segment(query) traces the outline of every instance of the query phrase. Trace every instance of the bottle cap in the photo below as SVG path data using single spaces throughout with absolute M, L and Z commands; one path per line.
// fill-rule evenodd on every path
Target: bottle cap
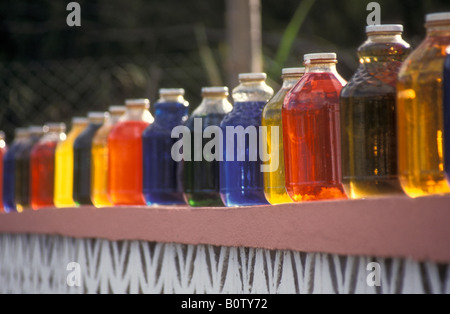
M 2 131 L 0 131 L 0 140 L 5 140 L 5 133 Z
M 202 88 L 202 94 L 203 96 L 208 95 L 213 95 L 228 96 L 229 94 L 229 88 L 224 86 L 222 87 L 206 87 Z
M 170 89 L 162 88 L 164 89 L 160 89 L 159 92 L 160 96 L 184 96 L 185 94 L 185 90 L 180 88 L 181 89 L 178 89 L 174 88 Z
M 110 115 L 106 112 L 89 112 L 88 114 L 88 118 L 90 122 L 102 122 Z
M 109 112 L 114 115 L 124 114 L 126 111 L 126 107 L 124 106 L 110 106 L 109 108 Z
M 282 75 L 285 76 L 299 76 L 305 74 L 306 70 L 306 68 L 302 67 L 299 67 L 295 68 L 286 68 L 282 69 Z
M 48 132 L 57 132 L 62 133 L 66 131 L 66 125 L 63 123 L 48 123 L 45 125 L 48 129 Z
M 239 74 L 239 81 L 259 81 L 266 80 L 267 78 L 267 74 L 265 73 L 241 73 L 243 74 Z
M 76 117 L 72 118 L 72 124 L 75 125 L 75 124 L 80 125 L 86 124 L 88 123 L 88 119 L 84 117 Z
M 366 32 L 367 34 L 378 33 L 402 33 L 404 29 L 403 25 L 399 24 L 387 24 L 383 25 L 371 25 L 366 27 Z
M 335 53 L 313 53 L 311 54 L 306 54 L 304 57 L 305 64 L 306 63 L 310 63 L 311 61 L 318 60 L 329 60 L 336 61 L 337 59 L 337 54 Z
M 150 100 L 148 99 L 128 99 L 130 100 L 126 100 L 126 107 L 143 107 L 148 108 L 150 105 Z
M 15 136 L 17 137 L 21 137 L 28 136 L 30 133 L 28 129 L 29 128 L 25 128 L 21 127 L 20 128 L 16 128 L 15 131 Z
M 30 133 L 30 134 L 35 135 L 40 135 L 44 133 L 44 127 L 42 126 L 30 126 L 28 129 Z
M 446 21 L 450 21 L 450 12 L 443 12 L 439 13 L 434 13 L 426 15 L 426 22 L 435 22 Z

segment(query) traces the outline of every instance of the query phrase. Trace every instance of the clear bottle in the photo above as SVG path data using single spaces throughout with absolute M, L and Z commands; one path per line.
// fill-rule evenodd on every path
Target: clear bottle
M 397 100 L 398 112 L 397 117 L 398 131 L 399 179 L 404 190 L 411 198 L 450 193 L 450 189 L 445 177 L 444 166 L 444 140 L 443 73 L 446 50 L 450 43 L 450 13 L 429 14 L 426 19 L 427 36 L 420 46 L 412 53 L 404 63 L 399 74 Z
M 377 25 L 367 27 L 366 32 L 369 38 L 358 50 L 360 65 L 357 72 L 342 90 L 340 100 L 341 107 L 342 171 L 344 187 L 348 196 L 354 199 L 395 195 L 404 195 L 398 177 L 397 150 L 396 91 L 397 80 L 401 65 L 411 51 L 410 45 L 402 39 L 403 25 Z
M 66 127 L 64 123 L 49 123 L 45 125 L 48 127 L 48 131 L 34 147 L 31 153 L 31 205 L 34 210 L 38 210 L 42 208 L 47 208 L 54 207 L 54 194 L 55 172 L 55 155 L 57 145 L 62 141 L 66 140 L 66 136 L 65 131 Z
M 9 149 L 5 155 L 3 161 L 3 205 L 5 213 L 18 212 L 15 199 L 15 185 L 16 179 L 15 175 L 16 159 L 18 152 L 22 149 L 23 145 L 26 141 L 29 136 L 29 132 L 27 128 L 19 128 L 15 130 L 15 138 Z
M 108 171 L 109 183 L 108 194 L 111 201 L 114 205 L 121 206 L 141 206 L 146 205 L 145 199 L 143 195 L 143 164 L 142 141 L 142 135 L 145 129 L 155 120 L 149 111 L 150 101 L 147 99 L 138 99 L 136 100 L 126 100 L 126 112 L 112 129 L 108 137 L 109 155 L 109 167 Z
M 220 188 L 222 200 L 227 207 L 269 205 L 264 194 L 264 176 L 261 168 L 262 162 L 260 155 L 260 135 L 259 128 L 262 122 L 262 112 L 265 106 L 274 93 L 273 89 L 266 84 L 267 75 L 264 73 L 250 73 L 239 75 L 240 85 L 233 90 L 233 95 L 234 103 L 233 110 L 221 121 L 221 126 L 224 137 L 224 161 L 220 163 Z M 242 134 L 242 139 L 237 136 L 227 136 L 227 129 L 236 131 L 240 128 L 251 130 L 247 135 Z
M 7 151 L 7 147 L 5 139 L 5 133 L 2 131 L 0 131 L 0 212 L 4 211 L 3 210 L 3 162 L 4 157 Z
M 171 136 L 172 130 L 176 127 L 184 124 L 188 118 L 189 108 L 189 104 L 184 97 L 185 93 L 184 89 L 160 89 L 160 98 L 155 105 L 155 121 L 143 132 L 143 152 L 144 182 L 143 191 L 147 205 L 178 205 L 185 204 L 181 176 L 181 163 L 174 161 L 171 155 L 172 147 L 176 141 Z
M 15 193 L 17 211 L 21 212 L 22 211 L 31 208 L 30 197 L 30 164 L 31 152 L 33 148 L 47 131 L 47 127 L 39 126 L 32 126 L 28 128 L 30 135 L 23 144 L 21 149 L 16 155 L 15 176 L 16 180 Z
M 450 45 L 447 49 L 447 57 L 445 62 L 444 73 L 444 115 L 445 113 L 444 122 L 445 128 L 444 132 L 445 144 L 445 170 L 447 177 L 447 179 L 450 183 Z
M 110 117 L 104 125 L 98 130 L 93 139 L 92 144 L 92 160 L 91 171 L 92 175 L 91 182 L 91 199 L 93 203 L 97 208 L 113 206 L 108 196 L 108 171 L 109 167 L 108 152 L 108 137 L 112 129 L 118 122 L 121 117 L 126 113 L 126 106 L 111 106 L 109 109 Z
M 277 162 L 273 160 L 263 161 L 263 165 L 269 166 L 270 172 L 264 172 L 264 185 L 266 200 L 273 205 L 293 202 L 287 193 L 285 185 L 285 170 L 284 157 L 283 138 L 282 115 L 282 109 L 284 100 L 288 92 L 295 86 L 305 73 L 305 68 L 301 68 L 287 68 L 282 70 L 283 85 L 277 94 L 268 102 L 263 111 L 262 126 L 267 127 L 267 138 L 263 139 L 264 143 L 267 147 L 267 152 L 273 156 L 278 153 Z M 278 142 L 272 143 L 272 132 L 274 127 L 278 128 L 279 135 Z
M 73 199 L 73 189 L 74 167 L 74 155 L 73 146 L 76 139 L 85 129 L 88 124 L 88 118 L 76 117 L 72 119 L 72 129 L 68 134 L 66 139 L 57 145 L 55 156 L 55 176 L 54 205 L 58 208 L 68 208 L 75 207 L 76 205 Z
M 109 113 L 101 112 L 90 112 L 88 115 L 88 125 L 80 135 L 76 139 L 73 146 L 74 165 L 73 172 L 73 200 L 77 206 L 92 206 L 93 204 L 91 200 L 91 167 L 92 145 L 93 139 L 97 131 L 99 130 L 109 117 Z
M 335 53 L 305 54 L 306 74 L 288 94 L 285 99 L 282 112 L 284 141 L 286 181 L 286 188 L 290 196 L 295 202 L 340 199 L 347 199 L 341 182 L 340 123 L 339 95 L 346 82 L 336 71 L 337 57 Z
M 193 207 L 223 207 L 223 203 L 220 196 L 219 160 L 206 161 L 202 155 L 202 161 L 195 161 L 195 149 L 202 151 L 210 140 L 203 137 L 203 133 L 207 127 L 219 127 L 222 120 L 233 108 L 231 104 L 228 100 L 229 92 L 228 87 L 207 87 L 202 89 L 202 95 L 203 99 L 200 105 L 192 114 L 185 124 L 190 130 L 191 138 L 191 161 L 184 160 L 183 164 L 184 194 L 186 202 Z M 197 138 L 202 140 L 197 148 L 195 146 L 195 139 Z M 196 123 L 200 125 L 199 122 L 201 122 L 201 129 L 194 128 Z

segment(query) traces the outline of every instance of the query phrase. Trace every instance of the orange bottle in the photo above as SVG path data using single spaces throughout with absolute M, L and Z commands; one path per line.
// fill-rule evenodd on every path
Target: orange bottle
M 142 132 L 155 120 L 148 110 L 150 103 L 148 99 L 126 100 L 126 113 L 113 128 L 108 137 L 109 155 L 109 168 L 108 172 L 109 180 L 108 194 L 109 198 L 114 205 L 123 206 L 146 205 L 145 199 L 143 195 L 143 163 L 142 140 Z

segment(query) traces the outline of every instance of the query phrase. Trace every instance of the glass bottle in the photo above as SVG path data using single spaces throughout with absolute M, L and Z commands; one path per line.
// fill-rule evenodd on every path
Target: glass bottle
M 99 208 L 102 207 L 109 207 L 113 206 L 108 197 L 108 170 L 109 166 L 108 155 L 108 137 L 112 129 L 118 122 L 120 118 L 125 114 L 126 108 L 125 106 L 111 106 L 109 109 L 110 117 L 104 125 L 98 130 L 93 139 L 92 146 L 92 159 L 91 172 L 92 176 L 91 181 L 91 199 L 94 205 Z
M 0 131 L 0 211 L 1 213 L 4 209 L 3 208 L 3 160 L 5 155 L 7 151 L 7 147 L 5 139 L 5 133 L 2 131 Z
M 402 187 L 409 196 L 414 198 L 432 195 L 450 193 L 450 189 L 445 177 L 444 166 L 444 138 L 443 133 L 444 129 L 443 86 L 443 73 L 446 49 L 450 44 L 450 13 L 429 14 L 426 19 L 427 37 L 421 44 L 408 58 L 403 64 L 399 74 L 398 84 L 397 105 L 398 140 L 399 176 Z
M 337 58 L 335 53 L 321 53 L 305 55 L 306 74 L 286 96 L 282 110 L 286 175 L 286 187 L 289 195 L 295 202 L 340 199 L 346 199 L 341 180 L 340 123 L 339 95 L 346 82 L 336 71 Z
M 144 174 L 143 191 L 147 205 L 178 205 L 185 204 L 183 193 L 183 189 L 180 174 L 181 168 L 181 164 L 173 160 L 171 153 L 172 147 L 176 141 L 171 137 L 172 131 L 175 127 L 182 125 L 188 118 L 188 111 L 189 104 L 184 98 L 185 93 L 184 89 L 160 89 L 160 98 L 155 105 L 155 121 L 143 132 L 143 164 Z
M 400 67 L 411 51 L 410 45 L 402 39 L 403 25 L 377 25 L 367 27 L 366 32 L 369 39 L 357 50 L 360 61 L 359 68 L 348 84 L 342 90 L 340 99 L 341 109 L 342 167 L 343 184 L 346 192 L 349 197 L 356 199 L 394 195 L 404 195 L 398 177 L 397 154 L 396 87 Z
M 76 139 L 85 129 L 88 124 L 87 118 L 79 117 L 72 118 L 72 129 L 68 134 L 66 140 L 59 143 L 56 150 L 55 159 L 55 178 L 54 203 L 57 208 L 68 208 L 75 207 L 75 203 L 73 197 L 74 164 L 74 153 L 73 146 Z
M 123 206 L 146 205 L 143 193 L 143 175 L 142 132 L 155 120 L 149 111 L 150 102 L 148 99 L 126 100 L 126 113 L 121 117 L 119 122 L 114 126 L 108 137 L 109 155 L 109 183 L 108 194 L 111 201 L 114 205 Z
M 267 75 L 264 73 L 251 73 L 239 75 L 240 85 L 233 90 L 234 108 L 221 122 L 221 126 L 224 137 L 224 149 L 223 151 L 224 161 L 220 163 L 220 187 L 222 200 L 227 207 L 269 205 L 264 194 L 264 176 L 261 168 L 262 162 L 260 155 L 260 135 L 259 128 L 262 122 L 262 112 L 265 106 L 274 93 L 273 89 L 266 84 Z M 239 127 L 247 130 L 249 132 L 240 136 L 231 134 L 227 136 L 227 132 L 239 131 Z
M 24 143 L 29 135 L 28 128 L 17 128 L 15 131 L 15 138 L 9 149 L 5 155 L 3 161 L 3 205 L 5 213 L 17 212 L 17 208 L 15 200 L 15 172 L 16 162 L 15 162 L 17 153 L 20 151 Z
M 39 126 L 32 126 L 28 128 L 30 135 L 25 141 L 20 150 L 17 152 L 15 162 L 15 197 L 17 209 L 20 212 L 27 209 L 31 209 L 30 196 L 30 164 L 31 152 L 33 148 L 39 141 L 47 130 L 47 127 Z
M 195 150 L 203 152 L 204 147 L 212 140 L 203 138 L 203 132 L 210 127 L 219 127 L 222 120 L 233 108 L 231 104 L 228 100 L 229 92 L 228 87 L 207 87 L 202 89 L 202 95 L 203 99 L 198 108 L 194 111 L 185 125 L 190 130 L 191 138 L 191 155 L 190 161 L 184 160 L 183 164 L 184 192 L 185 199 L 188 204 L 193 207 L 224 207 L 220 194 L 219 165 L 219 160 L 211 158 L 205 159 L 203 155 L 200 161 L 195 161 Z M 195 141 L 196 138 L 201 140 L 196 148 Z M 196 124 L 202 126 L 196 128 Z
M 55 158 L 56 148 L 58 144 L 66 139 L 65 131 L 66 127 L 64 123 L 47 123 L 48 131 L 34 147 L 31 153 L 31 204 L 33 209 L 36 210 L 43 208 L 54 207 Z
M 450 45 L 447 49 L 447 57 L 445 62 L 444 71 L 444 113 L 445 115 L 444 120 L 445 128 L 444 132 L 445 146 L 444 144 L 445 150 L 445 170 L 447 177 L 447 179 L 450 183 Z
M 91 167 L 92 145 L 93 139 L 96 133 L 102 126 L 108 118 L 110 114 L 103 112 L 90 112 L 88 115 L 88 125 L 80 135 L 76 139 L 73 146 L 73 157 L 74 161 L 73 174 L 73 199 L 77 207 L 78 206 L 92 206 L 93 204 L 91 200 Z
M 262 126 L 267 127 L 267 137 L 262 139 L 267 147 L 267 151 L 273 157 L 268 161 L 263 161 L 263 165 L 269 167 L 270 171 L 264 173 L 264 185 L 265 195 L 268 202 L 273 205 L 293 202 L 287 193 L 285 185 L 285 170 L 284 157 L 283 138 L 282 115 L 282 109 L 284 100 L 287 94 L 298 82 L 303 76 L 305 72 L 305 68 L 287 68 L 282 70 L 282 74 L 283 84 L 279 92 L 268 102 L 263 111 Z M 272 142 L 272 134 L 273 128 L 278 128 L 278 142 Z M 277 161 L 273 160 L 275 154 L 277 154 Z

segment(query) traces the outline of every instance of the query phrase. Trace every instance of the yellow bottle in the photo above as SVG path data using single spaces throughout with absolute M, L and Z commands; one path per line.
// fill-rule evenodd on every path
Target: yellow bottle
M 73 198 L 73 169 L 74 165 L 73 152 L 73 145 L 76 139 L 84 130 L 87 126 L 88 120 L 84 118 L 77 117 L 72 119 L 72 130 L 68 135 L 66 140 L 58 144 L 55 155 L 55 174 L 54 197 L 54 203 L 57 208 L 65 208 L 76 207 Z
M 94 205 L 99 208 L 102 207 L 108 207 L 113 206 L 108 197 L 108 136 L 111 130 L 125 112 L 127 107 L 121 106 L 113 106 L 109 108 L 110 114 L 110 118 L 107 123 L 99 129 L 93 139 L 92 148 L 91 183 L 91 199 Z
M 397 121 L 398 127 L 398 144 L 399 178 L 405 192 L 412 198 L 433 195 L 450 193 L 450 189 L 445 178 L 444 167 L 444 152 L 443 131 L 444 127 L 443 108 L 443 71 L 446 54 L 446 49 L 450 44 L 450 13 L 428 14 L 426 23 L 427 35 L 425 40 L 410 56 L 404 63 L 399 74 L 397 97 L 398 115 Z
M 262 116 L 262 126 L 267 127 L 267 136 L 263 139 L 267 146 L 267 152 L 273 157 L 274 152 L 278 153 L 278 162 L 275 162 L 272 157 L 270 161 L 263 162 L 263 165 L 268 166 L 271 172 L 264 172 L 264 190 L 267 201 L 273 205 L 291 203 L 292 201 L 285 188 L 285 170 L 284 157 L 283 140 L 282 117 L 282 107 L 286 95 L 297 83 L 305 73 L 305 68 L 287 68 L 282 71 L 283 84 L 281 89 L 267 104 L 264 109 Z M 272 127 L 278 127 L 279 136 L 278 143 L 272 143 Z

